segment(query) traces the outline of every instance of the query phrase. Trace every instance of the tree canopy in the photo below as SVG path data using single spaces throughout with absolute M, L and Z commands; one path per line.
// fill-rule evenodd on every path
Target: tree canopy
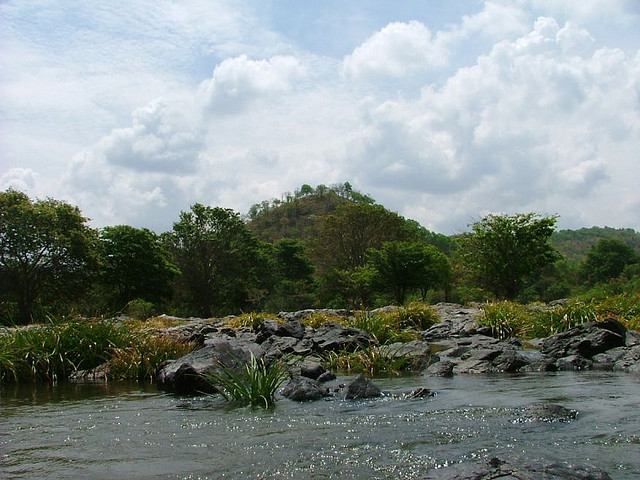
M 79 209 L 59 200 L 48 199 L 32 201 L 26 194 L 11 189 L 0 193 L 0 284 L 2 288 L 0 295 L 3 301 L 13 303 L 17 306 L 16 321 L 29 322 L 37 315 L 43 314 L 44 305 L 51 307 L 64 300 L 79 297 L 89 285 L 93 273 L 97 264 L 97 233 L 86 225 L 87 219 L 82 216 Z
M 580 273 L 585 283 L 595 284 L 619 277 L 627 265 L 638 263 L 639 257 L 635 249 L 619 240 L 611 238 L 606 239 L 604 237 L 588 250 L 586 257 L 580 266 Z
M 178 280 L 178 293 L 185 310 L 194 314 L 209 317 L 215 314 L 229 314 L 248 305 L 251 292 L 258 287 L 258 270 L 263 267 L 264 259 L 260 252 L 259 243 L 236 212 L 230 209 L 194 204 L 189 212 L 181 212 L 179 221 L 173 224 L 173 230 L 166 235 L 166 239 L 172 251 L 174 258 L 182 273 Z
M 552 263 L 558 258 L 558 254 L 548 241 L 554 231 L 557 216 L 545 217 L 533 213 L 511 215 L 489 215 L 472 225 L 472 232 L 463 236 L 461 240 L 463 262 L 481 284 L 499 298 L 514 299 L 522 290 L 528 279 L 546 265 Z

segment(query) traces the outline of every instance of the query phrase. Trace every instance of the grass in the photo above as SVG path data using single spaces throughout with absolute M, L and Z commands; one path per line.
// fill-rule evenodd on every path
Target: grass
M 135 379 L 152 378 L 155 368 L 163 361 L 169 358 L 176 358 L 192 350 L 191 346 L 180 341 L 151 335 L 147 332 L 135 332 L 125 325 L 103 320 L 91 320 L 83 319 L 37 325 L 12 330 L 0 336 L 0 383 L 16 383 L 34 381 L 44 381 L 52 383 L 64 380 L 74 371 L 91 369 L 108 362 L 115 379 Z
M 608 318 L 614 318 L 618 320 L 629 329 L 636 330 L 640 329 L 640 292 L 603 296 L 584 296 L 570 299 L 567 303 L 550 308 L 533 308 L 514 302 L 498 302 L 487 304 L 483 307 L 483 313 L 478 323 L 481 326 L 490 327 L 494 337 L 501 339 L 516 337 L 525 339 L 546 337 L 565 331 L 578 325 L 590 322 L 601 321 Z
M 334 371 L 340 371 L 348 374 L 357 373 L 361 373 L 369 377 L 392 376 L 413 373 L 419 370 L 419 366 L 415 359 L 410 355 L 400 354 L 400 349 L 391 349 L 385 346 L 370 346 L 351 352 L 347 351 L 335 352 L 327 352 L 324 357 L 323 362 L 325 368 Z
M 286 378 L 286 372 L 281 363 L 277 362 L 266 364 L 264 359 L 257 359 L 252 354 L 251 361 L 242 368 L 237 369 L 220 362 L 218 372 L 209 374 L 204 378 L 228 401 L 243 406 L 261 407 L 266 409 L 274 406 L 276 392 Z

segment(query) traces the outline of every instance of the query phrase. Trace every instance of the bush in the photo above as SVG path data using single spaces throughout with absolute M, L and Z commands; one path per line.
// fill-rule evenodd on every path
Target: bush
M 137 319 L 146 319 L 151 317 L 156 313 L 154 304 L 145 300 L 141 299 L 136 299 L 129 302 L 126 307 L 126 311 L 127 315 Z

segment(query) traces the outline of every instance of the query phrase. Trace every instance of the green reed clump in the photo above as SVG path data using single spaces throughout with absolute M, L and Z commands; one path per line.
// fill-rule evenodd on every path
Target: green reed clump
M 113 380 L 153 380 L 158 366 L 166 360 L 175 359 L 190 353 L 195 348 L 191 343 L 166 335 L 148 335 L 140 333 L 134 336 L 129 344 L 123 347 L 114 348 L 108 361 L 108 377 Z
M 346 317 L 332 314 L 327 312 L 317 311 L 307 317 L 301 319 L 300 321 L 306 326 L 313 328 L 318 328 L 328 323 L 335 323 L 343 325 L 346 325 L 348 322 Z
M 107 361 L 114 349 L 128 344 L 131 337 L 129 332 L 123 327 L 102 321 L 74 320 L 65 322 L 14 329 L 0 337 L 0 382 L 46 381 L 53 382 L 64 379 L 72 372 L 81 369 L 91 369 Z
M 398 316 L 393 314 L 385 313 L 379 313 L 373 314 L 370 312 L 364 311 L 358 313 L 346 323 L 348 326 L 357 328 L 370 334 L 375 338 L 378 343 L 383 344 L 398 342 L 408 342 L 417 339 L 417 331 L 409 328 L 404 328 Z
M 531 323 L 532 317 L 531 312 L 527 310 L 525 306 L 514 302 L 506 301 L 491 303 L 483 305 L 483 312 L 478 322 L 479 326 L 490 328 L 494 337 L 500 339 L 506 339 L 514 337 L 526 337 L 528 332 L 528 328 Z
M 217 371 L 206 375 L 205 379 L 222 395 L 224 399 L 240 406 L 247 406 L 269 408 L 275 404 L 275 394 L 286 378 L 286 370 L 280 362 L 273 362 L 268 364 L 262 359 L 257 359 L 252 355 L 249 363 L 240 368 L 235 368 L 220 362 Z
M 392 376 L 418 372 L 421 368 L 421 363 L 417 361 L 416 357 L 401 351 L 403 346 L 395 349 L 384 346 L 367 346 L 351 352 L 346 350 L 337 352 L 327 352 L 323 358 L 323 365 L 328 369 L 334 371 L 339 371 L 347 373 L 361 373 L 369 377 Z
M 548 309 L 532 312 L 528 330 L 529 337 L 546 337 L 563 332 L 581 324 L 600 320 L 597 310 L 591 302 L 585 302 L 577 300 L 571 300 L 565 304 Z

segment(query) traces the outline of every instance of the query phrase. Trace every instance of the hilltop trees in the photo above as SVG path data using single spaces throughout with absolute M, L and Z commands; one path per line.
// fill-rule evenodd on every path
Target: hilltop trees
M 463 236 L 461 240 L 461 254 L 464 263 L 478 282 L 497 297 L 512 300 L 520 293 L 529 278 L 545 266 L 554 262 L 559 256 L 548 240 L 554 231 L 557 217 L 542 217 L 534 213 L 512 215 L 490 215 L 472 225 L 472 232 Z
M 581 263 L 579 271 L 585 283 L 594 284 L 607 281 L 616 278 L 620 276 L 627 265 L 631 265 L 639 262 L 639 257 L 634 248 L 616 239 L 607 239 L 603 238 L 588 250 L 585 260 Z
M 63 302 L 79 298 L 88 287 L 97 263 L 97 236 L 95 231 L 88 227 L 79 209 L 61 201 L 50 199 L 33 201 L 25 194 L 11 189 L 0 193 L 0 299 L 5 306 L 5 314 L 19 322 L 27 323 L 51 310 L 61 310 Z M 13 312 L 12 305 L 16 306 L 17 311 Z

